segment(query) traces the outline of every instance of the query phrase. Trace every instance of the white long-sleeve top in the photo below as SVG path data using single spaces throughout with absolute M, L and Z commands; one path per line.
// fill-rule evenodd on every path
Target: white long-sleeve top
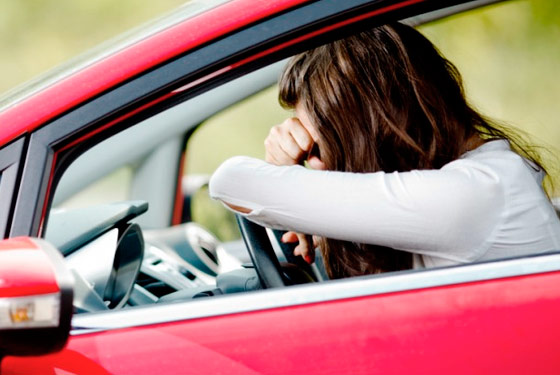
M 210 195 L 215 199 L 252 210 L 245 217 L 264 226 L 362 243 L 381 245 L 414 253 L 414 267 L 433 267 L 538 253 L 560 249 L 560 222 L 553 207 L 542 189 L 543 174 L 511 149 L 507 140 L 497 140 L 488 142 L 437 170 L 418 170 L 389 173 L 355 173 L 311 170 L 300 166 L 276 166 L 250 157 L 235 157 L 223 162 L 210 179 Z

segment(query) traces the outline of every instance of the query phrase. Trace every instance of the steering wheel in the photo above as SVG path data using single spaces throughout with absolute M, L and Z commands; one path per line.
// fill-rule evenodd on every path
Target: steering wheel
M 248 220 L 242 216 L 236 213 L 236 217 L 240 230 L 241 234 L 263 288 L 273 288 L 300 283 L 316 281 L 309 265 L 300 257 L 293 256 L 293 245 L 281 245 L 282 250 L 286 258 L 291 263 L 280 264 L 276 255 L 265 228 Z M 278 241 L 282 235 L 282 231 L 273 231 Z

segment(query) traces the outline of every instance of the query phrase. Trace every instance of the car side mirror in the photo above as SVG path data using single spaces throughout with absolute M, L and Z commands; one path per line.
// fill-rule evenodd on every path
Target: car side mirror
M 46 241 L 27 237 L 20 237 L 0 241 L 0 359 L 7 355 L 21 356 L 46 354 L 62 349 L 66 343 L 69 335 L 72 313 L 73 291 L 72 287 L 73 279 L 64 262 L 62 255 Z

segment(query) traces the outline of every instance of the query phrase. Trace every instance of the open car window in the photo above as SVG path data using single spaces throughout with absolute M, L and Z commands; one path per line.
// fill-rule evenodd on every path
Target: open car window
M 238 155 L 247 155 L 262 159 L 264 155 L 264 146 L 263 141 L 271 127 L 279 123 L 292 114 L 279 106 L 277 102 L 278 92 L 277 86 L 273 85 L 258 93 L 253 95 L 205 120 L 189 138 L 186 145 L 185 162 L 185 194 L 192 196 L 191 203 L 192 220 L 200 223 L 209 229 L 224 241 L 239 238 L 239 234 L 234 216 L 219 203 L 211 200 L 208 193 L 207 184 L 209 177 L 225 159 Z M 196 185 L 196 181 L 200 181 L 203 185 Z
M 279 108 L 275 83 L 284 62 L 279 62 L 229 82 L 161 112 L 101 142 L 76 159 L 59 181 L 50 215 L 65 213 L 60 208 L 70 209 L 77 196 L 82 197 L 78 207 L 93 207 L 126 202 L 147 202 L 147 212 L 136 211 L 130 221 L 139 225 L 144 236 L 144 252 L 137 278 L 126 293 L 129 301 L 116 304 L 120 307 L 184 301 L 205 297 L 212 297 L 225 293 L 217 284 L 217 276 L 238 270 L 247 270 L 242 265 L 251 261 L 239 237 L 235 218 L 218 203 L 208 200 L 206 189 L 208 177 L 221 162 L 234 155 L 264 156 L 263 141 L 270 127 L 291 114 Z M 546 147 L 545 164 L 554 176 L 557 154 L 558 127 L 553 126 L 559 114 L 553 98 L 560 97 L 559 86 L 547 79 L 555 70 L 560 57 L 560 48 L 553 33 L 548 34 L 533 27 L 533 18 L 546 17 L 536 1 L 513 1 L 441 20 L 418 27 L 459 69 L 463 75 L 468 99 L 486 115 L 517 127 L 531 134 L 531 142 Z M 115 215 L 113 208 L 108 209 L 116 222 L 106 230 L 95 231 L 69 252 L 78 258 L 83 246 L 89 253 L 92 246 L 119 246 L 122 234 L 109 230 L 118 229 L 131 207 L 145 207 L 140 203 L 129 204 Z M 95 290 L 93 281 L 85 275 L 83 279 L 85 300 L 94 291 L 102 302 L 86 305 L 85 312 L 103 310 L 104 291 Z M 242 271 L 238 276 L 244 285 L 254 283 L 247 291 L 259 289 L 258 280 Z M 233 280 L 227 287 L 231 293 L 242 291 Z M 530 36 L 537 33 L 542 36 L 540 44 L 533 43 Z M 52 229 L 47 225 L 46 236 L 48 241 Z M 510 28 L 512 17 L 518 27 Z M 100 193 L 102 201 L 91 195 Z

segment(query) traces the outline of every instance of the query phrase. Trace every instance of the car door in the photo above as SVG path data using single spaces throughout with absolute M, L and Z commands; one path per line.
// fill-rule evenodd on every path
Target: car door
M 74 316 L 72 335 L 67 347 L 61 353 L 35 358 L 6 358 L 2 363 L 2 373 L 200 373 L 403 373 L 547 372 L 559 366 L 553 344 L 559 328 L 555 318 L 559 311 L 559 293 L 555 287 L 560 277 L 560 254 L 537 256 L 434 270 L 421 270 L 336 281 L 211 298 Z M 265 64 L 282 58 L 332 37 L 333 30 L 349 32 L 366 20 L 373 23 L 423 14 L 441 5 L 430 1 L 354 2 L 326 2 L 305 3 L 265 19 L 185 54 L 92 99 L 32 133 L 27 146 L 27 155 L 9 234 L 37 235 L 41 233 L 59 181 L 75 159 L 95 145 L 138 123 Z
M 560 255 L 540 257 L 426 272 L 418 272 L 360 280 L 349 280 L 223 297 L 210 300 L 147 307 L 74 318 L 72 336 L 67 347 L 61 353 L 35 358 L 6 358 L 2 365 L 4 373 L 222 373 L 399 373 L 412 371 L 416 373 L 548 373 L 559 366 L 554 344 L 558 333 L 557 315 L 559 310 L 557 285 L 560 275 L 557 270 Z M 89 330 L 80 326 L 95 326 L 101 328 Z M 522 275 L 521 269 L 534 274 Z

